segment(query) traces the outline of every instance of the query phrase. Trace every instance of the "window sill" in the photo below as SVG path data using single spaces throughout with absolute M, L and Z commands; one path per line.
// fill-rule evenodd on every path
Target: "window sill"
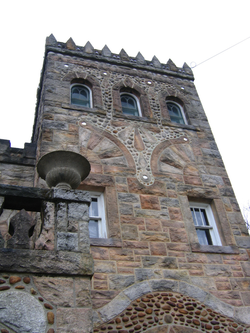
M 197 131 L 200 131 L 200 128 L 196 127 L 192 125 L 186 124 L 180 124 L 174 123 L 166 119 L 162 119 L 162 125 L 172 127 L 176 127 L 186 129 Z
M 94 107 L 90 108 L 78 105 L 62 103 L 62 108 L 67 109 L 69 109 L 79 111 L 83 111 L 91 113 L 92 112 L 99 113 L 104 115 L 107 113 L 100 107 Z
M 239 254 L 239 250 L 237 246 L 233 245 L 234 246 L 225 246 L 207 245 L 202 245 L 195 243 L 196 244 L 191 244 L 191 248 L 192 252 L 210 253 L 232 254 Z
M 128 120 L 137 121 L 149 123 L 155 123 L 155 124 L 157 123 L 156 119 L 152 118 L 138 116 L 126 115 L 121 113 L 115 112 L 114 113 L 113 118 L 116 119 L 114 118 L 119 118 L 125 120 L 123 119 Z
M 122 247 L 122 243 L 121 240 L 117 239 L 109 238 L 90 238 L 90 246 L 95 246 L 112 247 Z

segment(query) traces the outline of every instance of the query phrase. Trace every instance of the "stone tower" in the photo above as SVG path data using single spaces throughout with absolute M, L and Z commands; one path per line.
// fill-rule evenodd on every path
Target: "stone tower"
M 153 333 L 250 332 L 250 239 L 222 160 L 194 85 L 193 73 L 185 63 L 180 69 L 170 60 L 164 65 L 155 57 L 149 62 L 139 53 L 134 59 L 123 50 L 118 54 L 113 54 L 106 45 L 102 50 L 97 50 L 88 42 L 84 47 L 76 46 L 71 38 L 65 43 L 58 43 L 52 34 L 46 41 L 45 55 L 38 95 L 32 140 L 24 149 L 11 148 L 9 141 L 0 140 L 0 332 L 45 333 L 83 332 L 108 333 Z M 82 165 L 83 156 L 89 163 L 91 170 L 87 178 L 78 175 L 77 165 Z M 52 176 L 40 166 L 49 160 L 57 169 Z M 78 183 L 72 181 L 73 174 L 80 179 Z M 59 177 L 61 182 L 52 182 Z

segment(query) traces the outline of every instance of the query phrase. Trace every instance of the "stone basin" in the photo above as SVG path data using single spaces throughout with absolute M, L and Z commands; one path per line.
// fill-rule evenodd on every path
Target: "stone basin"
M 83 156 L 77 153 L 69 151 L 55 151 L 49 153 L 45 155 L 38 161 L 37 168 L 38 173 L 41 178 L 44 179 L 49 187 L 54 187 L 66 189 L 74 189 L 78 187 L 82 180 L 83 180 L 89 175 L 90 169 L 90 164 L 88 160 Z

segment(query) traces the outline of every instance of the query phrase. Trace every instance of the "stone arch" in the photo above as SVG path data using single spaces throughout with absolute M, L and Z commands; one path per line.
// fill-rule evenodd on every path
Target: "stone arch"
M 116 167 L 123 167 L 131 169 L 131 171 L 135 172 L 136 167 L 133 159 L 130 153 L 124 144 L 117 138 L 104 130 L 100 131 L 100 129 L 96 128 L 89 123 L 83 126 L 81 124 L 79 128 L 80 152 L 87 158 L 88 158 L 91 164 L 91 160 L 95 161 L 96 157 L 99 161 L 101 165 L 110 165 Z
M 138 84 L 134 83 L 131 79 L 127 78 L 124 80 L 119 82 L 113 86 L 112 94 L 113 96 L 113 107 L 114 111 L 118 114 L 122 114 L 122 109 L 120 95 L 121 92 L 127 92 L 132 94 L 136 96 L 137 97 L 139 101 L 142 114 L 142 117 L 150 118 L 152 119 L 153 117 L 153 113 L 150 107 L 150 105 L 147 94 L 146 93 Z
M 87 73 L 81 73 L 79 76 L 76 72 L 71 72 L 64 76 L 65 77 L 61 80 L 68 82 L 69 96 L 69 105 L 70 103 L 70 85 L 73 83 L 81 83 L 87 86 L 91 89 L 92 93 L 93 105 L 94 108 L 103 108 L 103 104 L 101 88 L 99 83 L 97 79 Z
M 162 119 L 165 119 L 170 122 L 170 118 L 166 103 L 166 101 L 171 101 L 171 100 L 175 102 L 181 106 L 185 114 L 185 116 L 189 124 L 188 107 L 190 103 L 187 97 L 184 95 L 182 93 L 179 89 L 174 89 L 174 86 L 167 91 L 162 91 L 159 96 L 159 100 L 161 109 L 161 115 Z
M 152 154 L 151 161 L 151 166 L 153 174 L 159 176 L 164 175 L 167 173 L 174 175 L 178 178 L 179 176 L 188 175 L 198 177 L 199 173 L 195 165 L 195 158 L 192 147 L 189 143 L 189 140 L 187 136 L 175 139 L 171 139 L 163 142 L 158 145 L 154 150 Z
M 246 307 L 238 308 L 223 302 L 208 292 L 198 287 L 182 281 L 167 279 L 156 280 L 152 279 L 134 284 L 121 292 L 109 303 L 101 308 L 96 310 L 94 315 L 95 333 L 121 331 L 124 333 L 135 332 L 139 333 L 144 331 L 152 333 L 180 333 L 216 332 L 245 332 L 249 332 L 250 316 L 250 307 Z

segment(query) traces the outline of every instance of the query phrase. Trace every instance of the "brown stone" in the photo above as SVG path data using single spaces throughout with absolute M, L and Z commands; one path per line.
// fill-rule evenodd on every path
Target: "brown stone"
M 1 333 L 9 333 L 9 330 L 5 329 L 1 329 Z
M 150 245 L 151 255 L 159 255 L 166 256 L 167 254 L 166 247 L 165 243 L 153 243 L 153 241 Z
M 10 276 L 9 281 L 10 284 L 14 284 L 21 281 L 21 278 L 17 276 Z
M 48 312 L 47 315 L 47 319 L 49 324 L 54 324 L 54 313 L 52 312 Z
M 47 303 L 44 303 L 44 307 L 47 309 L 51 309 L 52 311 L 53 308 L 54 307 Z
M 160 210 L 160 205 L 159 200 L 157 196 L 147 195 L 140 195 L 141 204 L 141 208 L 144 209 Z
M 74 295 L 73 284 L 73 279 L 71 278 L 44 277 L 34 277 L 33 276 L 34 282 L 40 293 L 43 297 L 53 304 L 59 306 L 69 307 L 74 305 L 74 298 L 73 293 Z
M 0 291 L 2 291 L 10 289 L 10 286 L 0 286 Z
M 37 293 L 35 289 L 33 288 L 31 288 L 30 291 L 32 295 L 36 295 Z
M 21 285 L 19 285 L 14 288 L 16 289 L 21 289 L 19 290 L 24 289 L 25 289 L 25 287 Z
M 0 284 L 2 284 L 6 283 L 6 281 L 2 279 L 0 279 Z
M 50 328 L 47 332 L 48 333 L 54 333 L 55 332 L 54 329 Z
M 23 281 L 25 284 L 29 284 L 31 280 L 29 277 L 25 277 L 24 276 Z

